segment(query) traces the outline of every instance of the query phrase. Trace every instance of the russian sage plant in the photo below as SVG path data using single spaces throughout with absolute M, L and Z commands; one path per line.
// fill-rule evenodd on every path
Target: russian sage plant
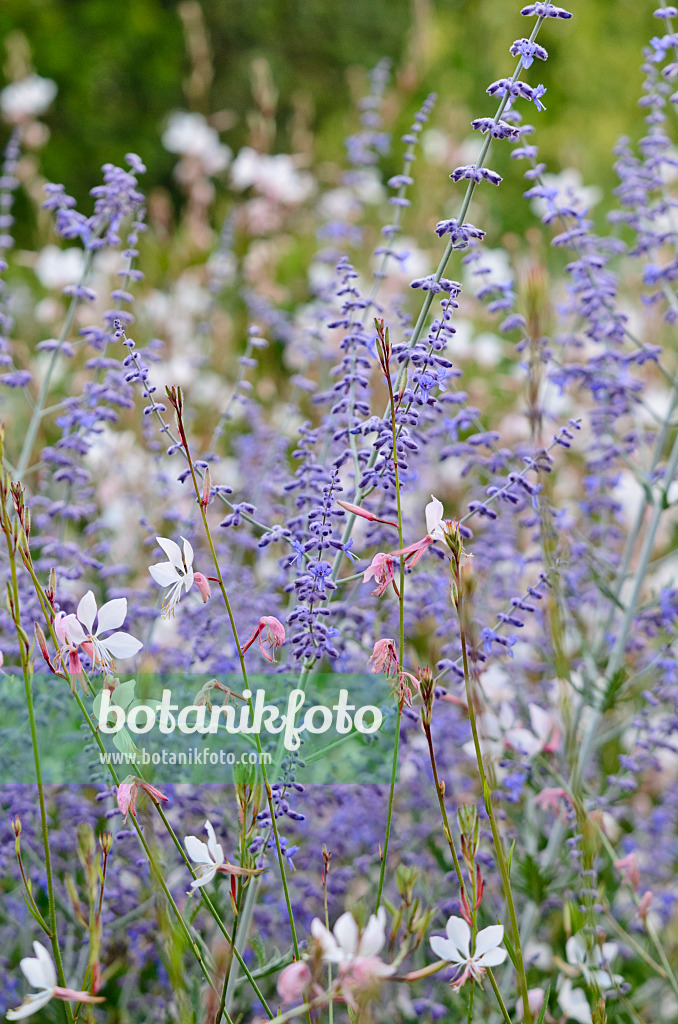
M 0 95 L 9 133 L 0 178 L 2 457 L 0 504 L 6 601 L 0 613 L 3 676 L 1 1008 L 8 1019 L 148 1021 L 437 1020 L 668 1024 L 678 1018 L 677 921 L 678 811 L 675 515 L 678 445 L 676 147 L 678 9 L 663 3 L 654 13 L 659 31 L 643 50 L 645 134 L 617 143 L 607 222 L 590 211 L 593 194 L 540 159 L 536 121 L 550 117 L 538 71 L 573 14 L 549 1 L 523 7 L 527 35 L 507 46 L 507 64 L 471 125 L 475 161 L 450 168 L 445 209 L 426 207 L 437 97 L 426 96 L 405 133 L 391 138 L 403 104 L 384 60 L 373 70 L 337 175 L 261 145 L 233 153 L 202 114 L 171 111 L 163 139 L 185 197 L 185 217 L 172 237 L 144 195 L 144 160 L 130 152 L 123 167 L 106 164 L 85 213 L 60 184 L 46 184 L 40 217 L 49 241 L 29 260 L 14 251 L 12 210 L 30 134 L 56 94 L 38 75 Z M 483 194 L 503 184 L 492 162 L 524 176 L 530 231 L 509 251 L 498 246 Z M 262 111 L 272 107 L 265 75 L 259 83 Z M 311 254 L 301 279 L 292 268 Z

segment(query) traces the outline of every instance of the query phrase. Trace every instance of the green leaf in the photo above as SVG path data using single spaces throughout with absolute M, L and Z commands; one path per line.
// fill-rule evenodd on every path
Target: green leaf
M 516 840 L 514 839 L 509 852 L 507 864 L 508 864 L 508 874 L 510 880 L 511 871 L 512 859 L 514 851 L 516 844 Z
M 504 938 L 503 940 L 509 956 L 514 967 L 517 971 L 519 970 L 517 958 L 511 942 L 505 929 L 504 931 Z M 498 917 L 497 918 L 497 923 L 501 924 Z
M 130 734 L 124 726 L 113 736 L 113 742 L 116 748 L 123 753 L 134 754 L 137 750 Z
M 627 676 L 627 669 L 623 665 L 612 677 L 608 683 L 602 702 L 601 709 L 603 713 L 615 707 L 616 699 L 626 680 Z
M 550 992 L 550 984 L 546 991 L 538 1019 L 536 1024 L 543 1024 L 544 1019 L 548 1004 Z

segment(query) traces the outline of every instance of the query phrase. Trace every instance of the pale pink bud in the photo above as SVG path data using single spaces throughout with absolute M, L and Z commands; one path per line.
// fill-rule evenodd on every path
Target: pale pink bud
M 536 987 L 532 989 L 528 990 L 528 1005 L 532 1016 L 536 1017 L 539 1013 L 544 1002 L 545 992 L 543 988 Z M 522 996 L 518 1001 L 516 1007 L 516 1015 L 518 1020 L 522 1021 L 524 1016 Z
M 301 960 L 293 963 L 284 968 L 277 981 L 277 988 L 278 994 L 284 1003 L 289 1003 L 298 1001 L 311 981 L 311 973 L 307 964 Z
M 653 897 L 652 891 L 646 891 L 642 897 L 638 906 L 638 916 L 644 921 L 650 908 Z
M 137 780 L 140 787 L 153 799 L 155 803 L 159 805 L 161 801 L 167 801 L 168 797 L 161 793 L 162 792 L 146 781 L 141 780 Z
M 201 503 L 206 508 L 209 503 L 211 486 L 211 477 L 209 467 L 207 467 L 203 480 L 202 498 Z
M 640 870 L 637 855 L 633 852 L 622 858 L 613 862 L 615 867 L 620 871 L 625 881 L 633 886 L 634 890 L 637 890 L 640 880 Z
M 211 591 L 209 582 L 205 576 L 199 572 L 195 572 L 193 578 L 204 604 L 207 603 L 211 595 Z
M 396 522 L 378 517 L 378 516 L 356 505 L 347 502 L 339 501 L 336 503 L 351 514 L 365 519 L 370 522 L 378 522 L 393 526 L 397 529 L 398 525 Z

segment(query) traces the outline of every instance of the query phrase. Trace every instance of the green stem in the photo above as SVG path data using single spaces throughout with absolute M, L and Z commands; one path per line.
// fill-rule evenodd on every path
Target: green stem
M 397 691 L 398 709 L 396 723 L 385 836 L 381 859 L 380 872 L 375 908 L 379 909 L 384 884 L 388 850 L 392 820 L 396 780 L 399 761 L 399 746 L 403 699 L 400 693 L 401 682 L 399 678 Z M 398 455 L 397 454 L 397 428 L 395 400 L 389 365 L 389 354 L 383 345 L 384 336 L 380 334 L 384 359 L 384 373 L 388 388 L 392 430 L 393 460 L 395 479 L 399 548 L 404 548 Z M 399 672 L 403 672 L 405 643 L 404 633 L 405 557 L 400 555 L 399 618 L 399 658 L 398 662 Z M 388 331 L 385 336 L 385 342 L 388 346 Z
M 520 935 L 506 858 L 493 809 L 491 793 L 484 767 L 475 714 L 471 678 L 469 669 L 466 639 L 462 616 L 462 590 L 458 579 L 458 608 L 467 703 L 478 767 L 483 793 L 485 806 L 491 828 L 494 846 L 502 879 L 504 894 L 508 909 L 517 964 L 517 971 L 522 999 L 525 1024 L 532 1024 L 532 1018 L 529 1006 L 527 983 L 522 951 Z
M 512 1024 L 510 1017 L 494 977 L 493 971 L 488 967 L 486 971 L 502 1014 L 506 1024 Z
M 234 617 L 224 582 L 206 514 L 206 508 L 202 501 L 202 495 L 184 429 L 179 405 L 176 405 L 177 421 L 203 523 L 219 586 L 227 612 L 241 668 L 241 672 L 245 689 L 249 690 L 243 650 L 240 642 Z M 271 825 L 275 841 L 278 860 L 294 950 L 295 958 L 299 958 L 299 948 L 280 839 L 275 816 L 275 806 L 262 755 L 263 751 L 259 735 L 256 731 L 254 735 L 271 818 Z M 247 702 L 253 719 L 254 717 L 254 706 L 250 695 Z
M 36 725 L 32 693 L 32 670 L 30 659 L 28 639 L 20 623 L 20 604 L 16 564 L 16 553 L 13 526 L 7 510 L 7 497 L 10 481 L 4 470 L 0 470 L 2 474 L 0 501 L 0 523 L 6 539 L 11 575 L 11 589 L 13 606 L 11 613 L 16 629 L 29 721 L 38 794 L 48 896 L 49 926 L 50 937 L 59 983 L 64 988 L 66 984 L 58 937 L 55 901 L 48 826 Z M 73 1016 L 69 1002 L 64 1002 L 63 1007 L 67 1021 L 72 1024 Z

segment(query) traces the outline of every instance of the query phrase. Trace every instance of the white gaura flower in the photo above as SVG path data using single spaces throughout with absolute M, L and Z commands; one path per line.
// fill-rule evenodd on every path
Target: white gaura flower
M 189 894 L 193 893 L 195 889 L 206 885 L 213 880 L 218 872 L 238 876 L 251 876 L 260 874 L 263 869 L 248 869 L 230 863 L 225 857 L 221 844 L 217 843 L 215 832 L 211 823 L 208 819 L 204 824 L 209 838 L 206 844 L 194 836 L 187 836 L 184 840 L 184 846 L 189 857 L 196 866 L 196 876 L 192 881 Z
M 92 996 L 86 992 L 76 991 L 58 986 L 56 971 L 50 955 L 44 946 L 37 941 L 32 944 L 36 958 L 27 957 L 20 961 L 20 968 L 30 985 L 39 991 L 28 994 L 20 1007 L 6 1011 L 7 1020 L 18 1020 L 26 1018 L 37 1012 L 54 998 L 71 1001 L 93 1003 L 103 1002 L 103 997 Z
M 435 540 L 445 541 L 444 526 L 445 521 L 444 516 L 444 508 L 442 502 L 431 494 L 432 501 L 426 505 L 425 512 L 427 535 Z
M 583 990 L 575 987 L 569 979 L 564 978 L 558 992 L 558 1003 L 567 1020 L 573 1020 L 580 1024 L 592 1024 L 592 1015 L 588 1001 Z
M 510 746 L 531 758 L 544 751 L 551 752 L 557 747 L 559 740 L 559 731 L 554 718 L 551 714 L 534 703 L 528 705 L 531 730 L 521 726 L 509 729 L 506 733 L 506 739 Z
M 623 983 L 623 978 L 619 975 L 613 974 L 609 969 L 609 964 L 616 956 L 618 952 L 618 945 L 613 942 L 606 942 L 601 945 L 595 944 L 590 951 L 585 938 L 580 931 L 569 938 L 566 943 L 566 954 L 568 962 L 573 966 L 579 968 L 588 984 L 596 986 L 602 991 L 612 989 Z
M 0 108 L 9 122 L 16 123 L 38 116 L 46 111 L 57 94 L 57 85 L 53 80 L 32 74 L 20 80 L 7 85 L 0 93 Z
M 331 933 L 317 917 L 311 923 L 311 933 L 322 950 L 322 958 L 325 962 L 338 964 L 343 994 L 349 1006 L 356 1007 L 355 993 L 375 987 L 382 978 L 392 975 L 396 967 L 386 964 L 378 955 L 386 941 L 385 929 L 386 919 L 384 908 L 380 908 L 376 915 L 371 916 L 366 926 L 361 932 L 352 914 L 347 912 L 336 921 Z
M 60 619 L 58 632 L 65 634 L 70 643 L 81 646 L 90 656 L 95 664 L 104 668 L 112 668 L 114 658 L 126 658 L 134 656 L 144 646 L 141 642 L 126 632 L 117 631 L 104 638 L 99 635 L 117 629 L 124 622 L 127 612 L 127 600 L 123 597 L 106 602 L 99 610 L 92 590 L 88 591 L 80 601 L 75 614 L 66 615 Z M 94 632 L 94 619 L 97 619 L 97 628 Z
M 453 982 L 453 988 L 460 988 L 468 978 L 472 978 L 480 983 L 486 968 L 499 965 L 506 959 L 507 950 L 498 948 L 503 940 L 504 930 L 502 925 L 491 926 L 479 931 L 476 937 L 474 953 L 470 954 L 471 928 L 461 917 L 452 916 L 448 920 L 446 927 L 446 936 L 431 936 L 430 943 L 432 950 L 440 959 L 448 961 L 462 971 Z
M 163 587 L 171 587 L 163 602 L 163 617 L 173 617 L 175 607 L 180 600 L 182 589 L 187 593 L 192 587 L 194 580 L 193 562 L 194 556 L 191 544 L 183 537 L 183 552 L 174 540 L 157 536 L 156 541 L 168 557 L 168 561 L 150 566 L 149 572 L 156 583 Z

